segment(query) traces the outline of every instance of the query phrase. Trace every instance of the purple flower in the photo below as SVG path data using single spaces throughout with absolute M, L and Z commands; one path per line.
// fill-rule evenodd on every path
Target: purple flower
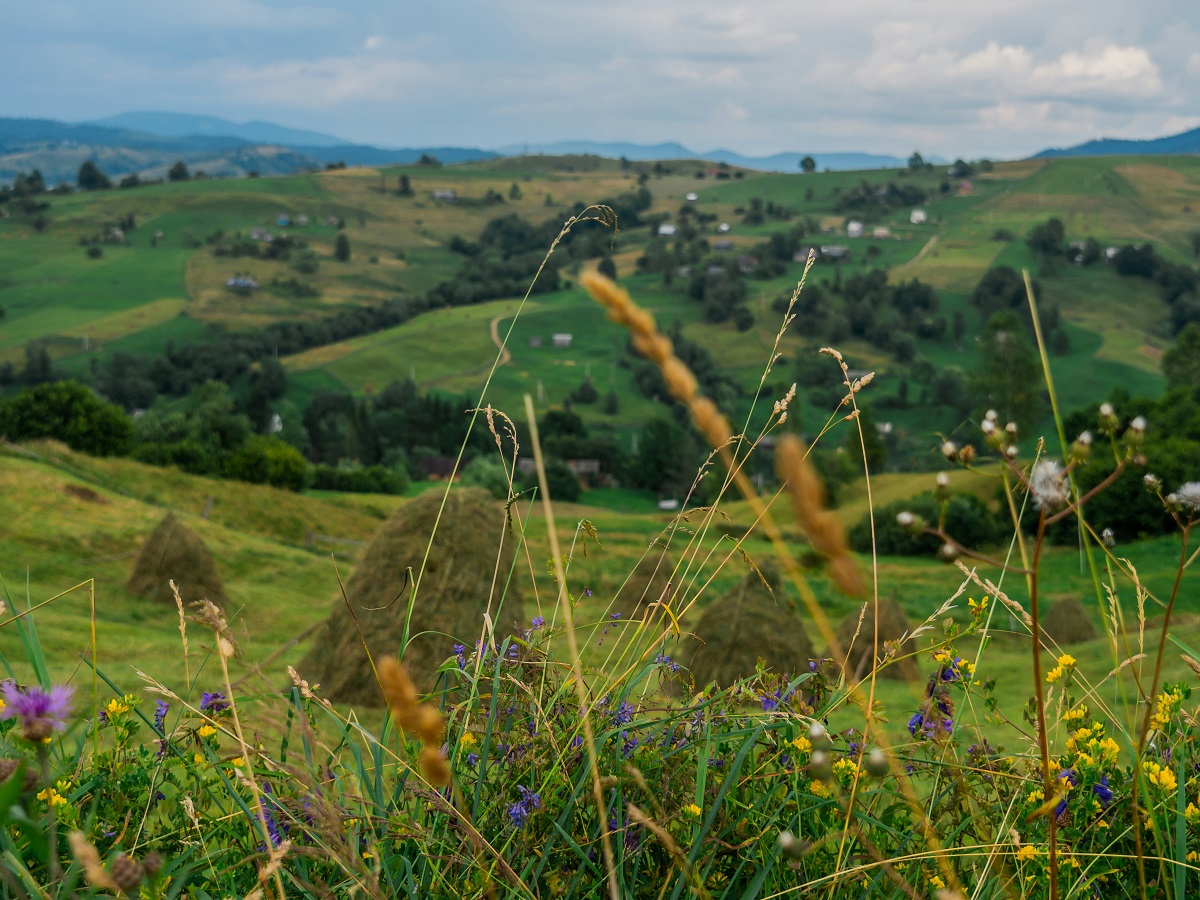
M 780 689 L 776 689 L 775 694 L 766 694 L 761 699 L 762 709 L 766 712 L 770 712 L 774 710 L 778 707 L 781 695 Z
M 590 588 L 585 587 L 584 592 L 585 596 L 590 598 L 592 596 L 592 592 Z
M 673 672 L 679 671 L 680 666 L 672 660 L 670 656 L 660 653 L 655 658 L 654 663 L 668 668 Z
M 1069 769 L 1060 771 L 1058 777 L 1059 781 L 1066 780 L 1073 787 L 1078 784 L 1078 779 L 1074 771 Z M 1067 809 L 1067 800 L 1065 796 L 1055 807 L 1055 816 L 1059 818 Z
M 70 715 L 74 689 L 69 686 L 52 686 L 49 692 L 36 685 L 21 691 L 12 680 L 0 685 L 0 694 L 5 706 L 0 711 L 0 719 L 20 717 L 24 727 L 23 737 L 32 742 L 42 742 L 56 730 L 66 730 L 66 718 Z
M 514 826 L 519 829 L 524 827 L 531 812 L 541 807 L 540 795 L 526 788 L 522 785 L 518 785 L 518 789 L 521 795 L 521 799 L 509 807 L 508 814 Z
M 617 726 L 628 724 L 634 716 L 635 710 L 631 704 L 623 701 L 620 705 L 614 717 L 615 723 Z
M 635 736 L 625 740 L 622 749 L 622 754 L 626 759 L 631 758 L 636 748 L 639 744 L 639 738 Z M 622 732 L 621 734 L 623 739 L 627 737 L 628 732 Z
M 1106 809 L 1113 799 L 1113 792 L 1108 784 L 1107 776 L 1102 776 L 1099 782 L 1093 785 L 1092 790 L 1099 800 L 1102 809 Z
M 477 767 L 480 757 L 475 753 L 468 753 L 466 757 L 466 761 L 469 766 L 473 767 Z
M 918 731 L 922 730 L 924 725 L 924 715 L 918 710 L 910 719 L 908 725 L 908 729 L 913 736 L 917 735 Z
M 165 717 L 169 709 L 169 705 L 165 700 L 159 699 L 156 703 L 156 707 L 154 719 L 154 728 L 161 733 L 164 731 Z
M 612 620 L 616 620 L 620 618 L 622 614 L 621 612 L 615 612 L 617 613 L 612 613 L 610 617 Z
M 219 692 L 203 692 L 200 707 L 201 712 L 217 713 L 229 708 L 229 704 L 225 696 Z
M 531 624 L 533 629 L 536 630 L 541 628 L 545 625 L 545 621 L 543 617 L 539 615 L 534 617 Z

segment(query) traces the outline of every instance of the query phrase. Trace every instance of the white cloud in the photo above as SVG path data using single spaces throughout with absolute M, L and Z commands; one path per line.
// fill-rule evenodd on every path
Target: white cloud
M 368 57 L 331 57 L 310 61 L 290 60 L 259 66 L 231 63 L 217 66 L 217 77 L 230 91 L 245 100 L 263 104 L 278 104 L 289 107 L 327 107 L 338 104 L 392 102 L 411 95 L 431 80 L 431 68 L 425 64 L 405 59 L 372 56 Z
M 1091 52 L 1067 51 L 1052 63 L 1036 66 L 1029 76 L 1029 85 L 1063 97 L 1104 93 L 1130 97 L 1148 97 L 1160 93 L 1163 87 L 1157 67 L 1144 48 L 1135 46 L 1119 46 L 1110 44 Z

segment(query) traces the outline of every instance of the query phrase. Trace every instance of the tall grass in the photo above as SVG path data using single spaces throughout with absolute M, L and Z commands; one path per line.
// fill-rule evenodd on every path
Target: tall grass
M 981 421 L 978 446 L 942 446 L 949 464 L 998 473 L 1014 535 L 1002 557 L 962 545 L 945 527 L 950 482 L 937 488 L 944 513 L 936 523 L 903 516 L 908 528 L 938 535 L 947 561 L 944 595 L 903 641 L 882 642 L 876 626 L 853 638 L 870 646 L 875 665 L 860 679 L 837 664 L 844 656 L 808 556 L 840 591 L 877 611 L 884 582 L 879 561 L 852 558 L 807 455 L 844 428 L 866 456 L 857 403 L 874 378 L 854 379 L 840 352 L 826 350 L 845 397 L 807 447 L 786 434 L 793 396 L 763 397 L 775 356 L 767 361 L 754 408 L 737 431 L 698 387 L 650 316 L 614 285 L 589 274 L 583 282 L 653 362 L 714 450 L 696 478 L 712 499 L 686 504 L 649 549 L 677 559 L 668 589 L 628 621 L 574 573 L 573 562 L 602 537 L 584 520 L 561 546 L 530 399 L 524 405 L 531 448 L 518 447 L 516 425 L 481 397 L 472 414 L 490 427 L 511 485 L 508 509 L 523 568 L 552 573 L 554 593 L 534 597 L 538 615 L 514 636 L 501 638 L 485 619 L 475 635 L 449 635 L 434 690 L 417 704 L 391 662 L 381 665 L 392 713 L 339 708 L 293 669 L 283 685 L 244 653 L 223 615 L 209 604 L 180 619 L 182 691 L 142 675 L 139 684 L 102 667 L 96 645 L 70 680 L 94 679 L 91 692 L 78 692 L 75 724 L 45 744 L 28 742 L 20 714 L 0 721 L 0 775 L 0 898 L 123 893 L 151 897 L 783 897 L 1187 897 L 1200 890 L 1200 757 L 1188 684 L 1160 684 L 1170 651 L 1200 675 L 1196 639 L 1173 626 L 1174 602 L 1186 590 L 1200 485 L 1166 486 L 1160 496 L 1179 524 L 1180 554 L 1172 584 L 1148 584 L 1091 529 L 1070 475 L 1104 444 L 1123 478 L 1142 455 L 1140 428 L 1107 415 L 1095 425 L 1101 439 L 1067 441 L 1055 401 L 1059 451 L 1022 452 L 1014 431 L 989 417 Z M 791 672 L 759 668 L 732 684 L 694 684 L 679 653 L 720 572 L 758 568 L 747 539 L 718 528 L 724 506 L 745 502 L 828 652 Z M 1047 526 L 1074 517 L 1091 567 L 1080 583 L 1102 610 L 1109 663 L 1083 665 L 1043 632 L 1042 570 Z M 0 627 L 19 629 L 28 669 L 43 688 L 52 684 L 30 597 L 19 610 L 10 595 Z M 746 460 L 775 444 L 779 488 L 762 496 L 745 475 Z M 878 673 L 911 658 L 927 676 L 905 696 L 877 684 Z M 994 675 L 1005 644 L 1018 640 L 1028 649 L 1028 673 L 1001 681 Z M 537 498 L 511 493 L 519 453 L 531 452 L 540 477 Z M 779 503 L 791 504 L 806 545 L 787 539 L 776 521 Z M 1029 697 L 1020 721 L 1006 716 L 1001 697 Z M 410 611 L 423 600 L 419 570 L 404 601 Z M 496 571 L 492 588 L 502 603 L 512 572 Z M 1034 504 L 1036 532 L 1020 529 L 1021 512 Z M 1162 622 L 1150 631 L 1146 611 L 1158 604 Z M 547 529 L 548 559 L 534 533 Z M 0 659 L 15 679 L 16 660 Z

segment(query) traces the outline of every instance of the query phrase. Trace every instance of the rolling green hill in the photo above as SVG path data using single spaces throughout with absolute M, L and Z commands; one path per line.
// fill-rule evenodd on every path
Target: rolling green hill
M 1118 157 L 1001 163 L 963 179 L 948 178 L 944 166 L 914 173 L 891 171 L 784 175 L 713 169 L 702 163 L 626 164 L 590 157 L 495 159 L 449 168 L 352 169 L 299 176 L 200 181 L 40 198 L 49 207 L 38 213 L 0 219 L 0 359 L 19 368 L 29 342 L 44 340 L 64 372 L 83 373 L 118 351 L 148 355 L 219 334 L 281 321 L 316 319 L 399 296 L 415 296 L 457 275 L 464 258 L 450 250 L 451 238 L 475 239 L 490 219 L 514 213 L 534 223 L 564 220 L 563 207 L 592 203 L 636 188 L 639 172 L 654 198 L 643 219 L 676 222 L 686 209 L 704 239 L 731 243 L 717 260 L 753 253 L 765 240 L 806 220 L 817 232 L 807 242 L 846 244 L 852 257 L 842 265 L 817 264 L 809 281 L 829 292 L 856 274 L 886 267 L 892 284 L 917 277 L 938 291 L 940 317 L 964 316 L 964 339 L 918 338 L 916 352 L 936 367 L 972 368 L 976 355 L 972 338 L 983 323 L 968 298 L 984 271 L 993 264 L 1032 269 L 1042 284 L 1043 304 L 1058 307 L 1071 348 L 1054 360 L 1065 406 L 1099 400 L 1115 386 L 1154 396 L 1162 387 L 1157 361 L 1171 340 L 1165 305 L 1150 281 L 1120 277 L 1104 262 L 1084 269 L 1061 257 L 1047 266 L 1021 240 L 1031 228 L 1053 216 L 1062 220 L 1067 241 L 1092 237 L 1104 246 L 1150 242 L 1165 260 L 1191 261 L 1200 199 L 1200 159 Z M 618 413 L 577 406 L 588 423 L 629 436 L 653 408 L 637 391 L 623 351 L 626 336 L 603 318 L 578 287 L 536 296 L 519 310 L 516 297 L 424 314 L 396 328 L 314 348 L 283 360 L 291 375 L 289 396 L 301 404 L 317 390 L 337 388 L 363 393 L 411 376 L 421 387 L 478 392 L 498 352 L 496 341 L 513 332 L 488 396 L 500 408 L 515 409 L 523 392 L 535 392 L 543 406 L 561 404 L 585 377 L 622 398 Z M 742 385 L 746 395 L 731 402 L 734 417 L 742 416 L 783 317 L 772 303 L 792 290 L 804 266 L 794 261 L 765 278 L 750 277 L 746 304 L 754 324 L 740 332 L 731 320 L 714 326 L 685 291 L 688 278 L 637 272 L 637 260 L 655 239 L 645 227 L 620 228 L 607 244 L 622 282 L 667 325 L 676 322 Z M 878 347 L 852 337 L 838 343 L 855 368 L 879 370 L 873 397 L 895 397 L 903 381 L 910 397 L 876 415 L 895 424 L 894 462 L 909 464 L 959 421 L 924 401 L 907 368 Z M 300 277 L 281 260 L 214 256 L 213 246 L 256 227 L 305 241 L 320 260 L 319 272 Z M 925 224 L 910 224 L 911 203 L 846 211 L 845 200 L 856 191 L 866 197 L 888 182 L 929 193 Z M 781 393 L 794 378 L 789 362 L 814 349 L 820 336 L 788 333 L 769 390 Z M 853 217 L 889 232 L 884 239 L 846 238 L 843 224 Z M 786 209 L 789 217 L 744 223 L 755 199 Z M 249 295 L 225 288 L 234 273 L 250 275 L 263 287 Z M 332 260 L 339 220 L 353 250 L 350 262 Z M 130 215 L 138 226 L 114 242 L 113 227 Z M 412 197 L 396 195 L 401 174 L 411 179 Z M 552 347 L 553 333 L 572 334 L 570 348 Z M 804 420 L 810 428 L 828 413 L 818 406 Z M 455 201 L 434 200 L 433 191 L 454 191 Z M 303 291 L 274 286 L 291 279 L 303 282 Z M 274 224 L 281 214 L 294 223 L 286 229 Z M 595 263 L 569 261 L 566 278 L 579 266 Z

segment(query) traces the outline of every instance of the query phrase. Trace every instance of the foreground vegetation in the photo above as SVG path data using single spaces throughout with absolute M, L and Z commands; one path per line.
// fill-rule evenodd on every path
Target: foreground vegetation
M 1200 888 L 1200 800 L 1191 684 L 1200 672 L 1189 567 L 1200 489 L 1193 473 L 1142 479 L 1158 470 L 1148 422 L 1105 405 L 1091 413 L 1086 435 L 1055 450 L 1022 450 L 1012 431 L 985 417 L 975 438 L 940 448 L 952 473 L 935 481 L 932 515 L 900 514 L 900 527 L 936 537 L 939 554 L 967 564 L 957 571 L 916 560 L 853 558 L 837 520 L 824 510 L 810 454 L 790 436 L 775 451 L 782 492 L 762 497 L 743 476 L 745 461 L 786 420 L 793 394 L 774 396 L 738 437 L 649 324 L 613 286 L 593 278 L 593 286 L 716 449 L 711 502 L 658 520 L 550 504 L 550 496 L 522 495 L 509 501 L 519 569 L 530 571 L 536 614 L 508 635 L 500 629 L 445 635 L 445 662 L 429 693 L 419 697 L 398 668 L 377 660 L 388 715 L 329 703 L 283 638 L 318 618 L 334 588 L 327 562 L 303 548 L 314 526 L 365 536 L 399 502 L 393 498 L 302 497 L 87 457 L 48 443 L 4 455 L 11 556 L 51 554 L 76 570 L 83 546 L 109 550 L 88 565 L 102 577 L 62 592 L 44 565 L 0 624 L 4 661 L 25 689 L 7 686 L 0 735 L 7 764 L 4 896 L 100 892 L 171 896 L 366 894 L 372 896 L 769 896 L 816 891 L 832 896 L 1186 897 Z M 733 682 L 696 683 L 687 633 L 725 585 L 757 578 L 772 557 L 788 576 L 775 602 L 796 607 L 828 647 L 809 663 L 781 669 L 761 663 Z M 164 498 L 208 507 L 198 525 L 230 567 L 235 608 L 149 609 L 117 589 L 129 560 L 117 548 L 148 528 Z M 1129 547 L 1083 522 L 1096 502 L 1133 481 L 1176 527 L 1166 536 Z M 916 618 L 905 637 L 885 642 L 871 629 L 856 629 L 878 663 L 863 674 L 845 669 L 831 614 L 844 609 L 856 621 L 895 586 Z M 656 544 L 676 556 L 672 591 L 634 622 L 610 608 L 626 566 Z M 957 494 L 991 497 L 998 482 L 1012 537 L 1005 546 L 974 547 L 944 515 Z M 1047 598 L 1082 597 L 1104 636 L 1067 648 L 1041 629 Z M 882 477 L 844 488 L 844 510 L 912 495 L 925 476 Z M 866 440 L 857 410 L 873 379 L 854 377 L 835 350 L 845 398 L 829 424 Z M 1059 522 L 1077 522 L 1078 548 L 1056 551 L 1047 539 Z M 879 676 L 911 659 L 921 680 L 890 682 Z M 511 489 L 517 449 L 499 441 Z M 1111 458 L 1111 476 L 1085 480 Z M 56 683 L 73 685 L 72 709 Z

